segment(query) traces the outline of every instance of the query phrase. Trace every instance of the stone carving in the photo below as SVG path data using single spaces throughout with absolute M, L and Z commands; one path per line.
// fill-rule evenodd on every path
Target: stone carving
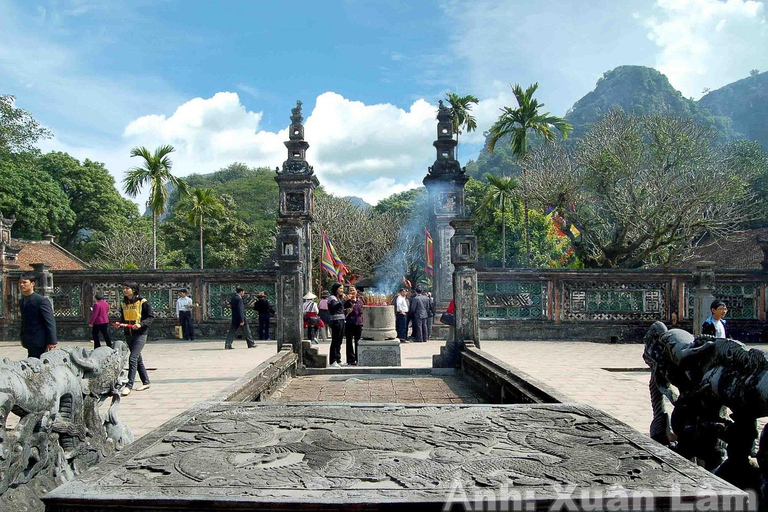
M 447 405 L 427 406 L 343 404 L 250 404 L 203 404 L 100 466 L 98 475 L 91 472 L 46 496 L 47 510 L 100 510 L 117 497 L 137 508 L 159 510 L 170 505 L 178 509 L 192 503 L 200 509 L 226 502 L 226 508 L 248 509 L 265 508 L 287 510 L 348 505 L 379 510 L 375 505 L 443 503 L 458 483 L 472 500 L 472 494 L 502 487 L 532 491 L 537 502 L 553 504 L 559 487 L 567 483 L 586 489 L 620 486 L 628 490 L 653 489 L 658 497 L 677 489 L 689 496 L 707 485 L 714 494 L 739 492 L 696 466 L 659 448 L 644 436 L 590 407 L 571 404 L 507 405 Z M 520 510 L 546 510 L 545 506 Z
M 646 334 L 644 357 L 652 372 L 651 393 L 654 415 L 651 436 L 664 444 L 669 444 L 685 457 L 696 461 L 719 476 L 743 489 L 758 489 L 768 481 L 768 439 L 768 430 L 764 428 L 757 456 L 759 468 L 749 460 L 757 437 L 757 418 L 768 416 L 768 357 L 760 349 L 749 349 L 739 341 L 708 336 L 695 337 L 682 329 L 669 329 L 661 322 L 655 322 Z M 670 417 L 665 409 L 662 395 L 667 397 L 675 407 Z M 732 412 L 726 415 L 726 407 Z
M 588 320 L 592 321 L 609 320 L 627 321 L 638 320 L 651 320 L 664 316 L 666 295 L 663 284 L 653 283 L 598 282 L 592 283 L 580 283 L 564 282 L 563 316 L 564 320 Z
M 303 213 L 305 209 L 305 196 L 303 192 L 286 192 L 285 196 L 286 198 L 286 208 L 287 212 L 292 213 Z
M 0 362 L 0 510 L 28 510 L 42 508 L 39 496 L 68 480 L 133 441 L 132 431 L 118 420 L 117 414 L 120 398 L 117 388 L 120 375 L 129 355 L 127 344 L 117 339 L 113 349 L 105 346 L 89 351 L 83 348 L 60 348 L 46 353 L 39 359 L 32 358 L 16 361 L 5 359 Z M 21 418 L 13 429 L 8 429 L 8 416 L 12 412 Z M 111 398 L 111 403 L 104 420 L 99 410 L 100 405 Z

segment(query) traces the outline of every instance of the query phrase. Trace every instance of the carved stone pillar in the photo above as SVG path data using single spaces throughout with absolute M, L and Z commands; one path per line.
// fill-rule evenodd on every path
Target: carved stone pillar
M 477 239 L 472 230 L 473 221 L 469 219 L 457 219 L 450 222 L 455 231 L 451 241 L 451 260 L 454 266 L 453 281 L 453 293 L 455 305 L 455 342 L 460 346 L 467 344 L 473 344 L 479 349 L 478 308 L 477 303 L 478 297 L 477 274 L 476 267 L 478 255 L 477 248 Z
M 703 321 L 711 315 L 710 306 L 712 302 L 715 298 L 713 294 L 715 277 L 714 266 L 714 262 L 708 261 L 696 262 L 695 270 L 693 277 L 694 294 L 693 331 L 694 335 L 700 335 Z
M 49 265 L 42 263 L 32 263 L 31 265 L 36 278 L 35 292 L 43 296 L 50 296 L 53 290 L 53 275 L 49 270 Z
M 433 239 L 434 261 L 433 289 L 437 310 L 445 310 L 453 296 L 452 279 L 454 270 L 451 261 L 451 238 L 455 232 L 450 222 L 464 216 L 464 187 L 468 179 L 459 163 L 454 157 L 454 149 L 457 143 L 452 137 L 451 110 L 443 105 L 442 100 L 439 105 L 438 115 L 437 138 L 433 144 L 436 149 L 437 157 L 434 163 L 428 170 L 428 175 L 422 180 L 428 192 L 428 205 L 429 213 L 428 228 Z
M 277 172 L 276 180 L 279 187 L 278 231 L 276 253 L 279 270 L 277 286 L 276 320 L 277 328 L 276 338 L 278 351 L 287 343 L 299 357 L 299 364 L 304 365 L 302 346 L 303 331 L 302 298 L 311 282 L 311 236 L 310 225 L 314 212 L 314 190 L 319 184 L 312 168 L 305 159 L 309 145 L 304 139 L 303 117 L 301 111 L 301 102 L 297 100 L 297 106 L 292 110 L 289 140 L 284 143 L 288 151 L 288 158 Z

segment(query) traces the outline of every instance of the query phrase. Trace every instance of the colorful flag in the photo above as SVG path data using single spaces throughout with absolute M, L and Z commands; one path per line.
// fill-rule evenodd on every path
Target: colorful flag
M 323 231 L 323 237 L 324 243 L 322 257 L 321 261 L 322 267 L 325 270 L 335 277 L 340 282 L 344 282 L 344 275 L 349 271 L 337 255 L 335 250 L 328 236 Z
M 433 262 L 434 255 L 433 252 L 433 240 L 428 230 L 425 227 L 425 261 L 426 263 L 425 274 L 430 275 L 434 275 Z

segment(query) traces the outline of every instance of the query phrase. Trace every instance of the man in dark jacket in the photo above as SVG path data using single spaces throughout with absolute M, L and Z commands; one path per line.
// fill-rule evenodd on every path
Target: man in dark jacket
M 21 315 L 21 330 L 20 337 L 22 345 L 28 350 L 28 357 L 39 358 L 45 351 L 55 349 L 57 344 L 56 326 L 51 303 L 49 299 L 34 292 L 34 288 L 36 281 L 35 275 L 31 273 L 23 273 L 19 280 L 19 288 L 23 296 L 19 303 Z
M 238 330 L 242 328 L 243 334 L 246 340 L 248 348 L 253 348 L 257 345 L 252 338 L 245 313 L 245 309 L 243 299 L 245 292 L 243 288 L 238 287 L 235 294 L 230 299 L 230 303 L 232 315 L 231 325 L 225 343 L 225 349 L 234 349 L 232 344 Z
M 426 296 L 422 294 L 422 289 L 417 287 L 408 312 L 413 315 L 413 337 L 416 342 L 423 342 L 427 341 L 428 332 L 427 321 L 429 310 L 429 300 Z
M 726 304 L 720 300 L 715 300 L 710 304 L 711 316 L 705 320 L 702 326 L 702 334 L 714 336 L 718 338 L 727 338 L 726 323 L 724 318 L 728 311 Z
M 258 335 L 260 340 L 269 340 L 270 317 L 274 315 L 275 311 L 266 299 L 266 293 L 260 291 L 257 295 L 257 300 L 254 305 L 254 309 L 258 314 Z

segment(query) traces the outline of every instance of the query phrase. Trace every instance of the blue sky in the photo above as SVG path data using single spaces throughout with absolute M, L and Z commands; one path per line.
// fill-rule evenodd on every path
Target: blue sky
M 497 1 L 345 1 L 331 2 L 224 1 L 0 0 L 0 93 L 17 95 L 17 103 L 54 131 L 57 137 L 41 144 L 42 150 L 59 150 L 105 162 L 118 181 L 132 164 L 127 152 L 135 145 L 154 146 L 170 143 L 177 147 L 174 170 L 179 175 L 212 172 L 235 161 L 274 167 L 284 161 L 287 120 L 297 98 L 303 100 L 309 156 L 323 185 L 334 194 L 360 196 L 371 202 L 419 184 L 434 158 L 434 107 L 447 90 L 476 94 L 482 101 L 476 108 L 479 131 L 462 137 L 461 161 L 477 155 L 482 143 L 482 132 L 490 127 L 502 105 L 514 105 L 508 84 L 540 82 L 538 96 L 554 114 L 564 115 L 574 102 L 591 90 L 602 73 L 622 64 L 640 64 L 659 68 L 684 95 L 698 98 L 704 86 L 714 89 L 747 75 L 751 69 L 768 70 L 768 27 L 764 2 L 751 0 Z

